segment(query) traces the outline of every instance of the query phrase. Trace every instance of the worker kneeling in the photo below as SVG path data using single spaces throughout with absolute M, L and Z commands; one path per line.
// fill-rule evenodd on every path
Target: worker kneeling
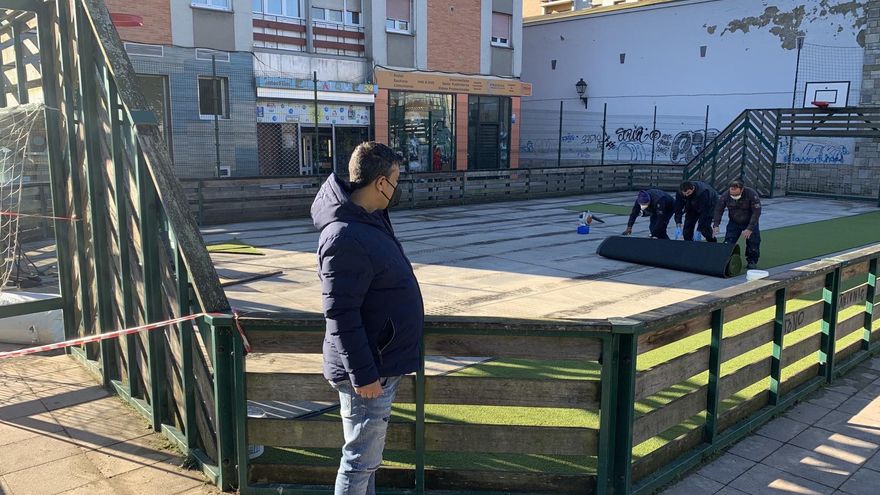
M 695 228 L 704 237 L 707 242 L 716 242 L 711 225 L 712 218 L 719 196 L 712 186 L 702 181 L 685 181 L 681 185 L 676 195 L 674 210 L 675 220 L 677 228 L 683 229 L 683 237 L 685 241 L 693 241 Z M 684 223 L 682 227 L 682 217 L 684 217 Z
M 668 225 L 673 214 L 674 204 L 674 200 L 671 195 L 663 191 L 656 189 L 648 189 L 638 193 L 637 198 L 630 215 L 626 230 L 623 233 L 623 235 L 630 235 L 636 220 L 639 216 L 650 217 L 649 230 L 650 228 L 650 237 L 658 239 L 669 239 L 667 232 Z

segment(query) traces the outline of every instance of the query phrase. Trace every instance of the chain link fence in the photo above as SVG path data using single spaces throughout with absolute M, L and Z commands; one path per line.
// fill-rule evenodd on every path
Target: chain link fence
M 643 114 L 616 114 L 610 105 L 601 111 L 585 110 L 579 100 L 560 101 L 525 101 L 522 106 L 522 125 L 520 147 L 520 161 L 522 167 L 555 167 L 628 163 L 659 165 L 685 165 L 718 134 L 719 130 L 708 126 L 709 111 L 704 115 L 683 116 L 655 107 L 646 108 Z

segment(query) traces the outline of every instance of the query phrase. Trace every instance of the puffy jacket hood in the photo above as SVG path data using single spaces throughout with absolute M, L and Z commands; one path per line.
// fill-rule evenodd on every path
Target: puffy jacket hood
M 360 206 L 353 202 L 351 198 L 351 187 L 333 172 L 327 179 L 321 187 L 315 198 L 311 207 L 311 214 L 315 227 L 320 231 L 335 222 L 343 222 L 347 223 L 354 222 L 370 224 L 387 231 L 387 225 L 383 220 L 384 212 L 380 211 L 370 214 Z

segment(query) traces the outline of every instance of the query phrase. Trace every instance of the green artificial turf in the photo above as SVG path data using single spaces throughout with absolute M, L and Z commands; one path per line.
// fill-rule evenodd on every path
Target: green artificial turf
M 761 256 L 759 262 L 759 268 L 775 267 L 855 248 L 873 243 L 880 242 L 880 211 L 768 230 L 761 232 Z
M 254 247 L 236 239 L 234 239 L 223 243 L 213 244 L 209 244 L 206 246 L 209 253 L 220 254 L 237 254 L 261 256 L 265 254 Z
M 623 206 L 606 203 L 588 203 L 588 204 L 564 207 L 565 209 L 576 212 L 590 211 L 594 213 L 599 213 L 628 216 L 631 212 L 632 208 L 631 206 Z

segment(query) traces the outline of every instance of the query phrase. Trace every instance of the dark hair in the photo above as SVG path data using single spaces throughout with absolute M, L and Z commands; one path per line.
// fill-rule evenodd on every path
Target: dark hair
M 349 163 L 349 180 L 353 189 L 358 189 L 367 186 L 381 176 L 389 177 L 393 166 L 403 162 L 403 157 L 384 144 L 371 141 L 362 143 L 356 147 L 351 156 Z
M 729 184 L 728 188 L 732 188 L 743 189 L 744 185 L 742 181 L 738 180 L 732 180 Z
M 687 191 L 693 189 L 695 189 L 695 185 L 694 182 L 690 181 L 685 181 L 681 183 L 680 187 L 680 191 L 682 192 Z

